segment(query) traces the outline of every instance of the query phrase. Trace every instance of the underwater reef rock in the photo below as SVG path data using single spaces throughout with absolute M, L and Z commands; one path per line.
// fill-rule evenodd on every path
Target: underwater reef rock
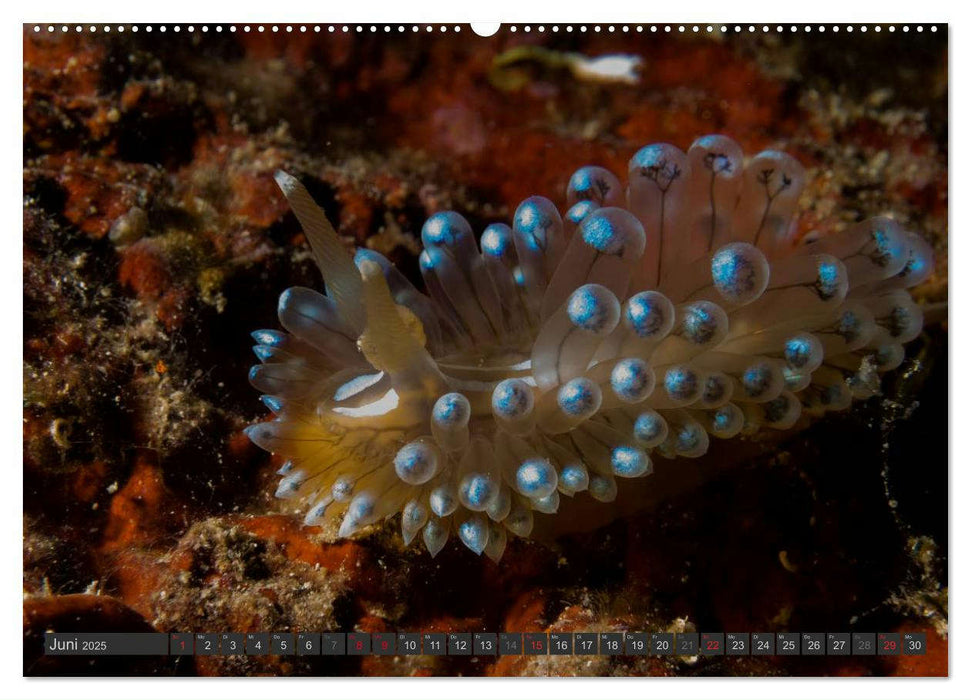
M 941 674 L 947 650 L 947 328 L 939 308 L 947 299 L 947 37 L 928 33 L 907 37 L 907 66 L 885 58 L 900 36 L 708 36 L 564 35 L 441 36 L 102 34 L 36 35 L 27 28 L 24 39 L 24 531 L 25 641 L 49 623 L 33 612 L 83 594 L 85 626 L 118 627 L 120 605 L 134 624 L 171 632 L 187 626 L 272 624 L 284 632 L 313 623 L 352 629 L 499 631 L 523 624 L 533 629 L 801 629 L 927 629 L 931 654 L 913 659 L 703 659 L 672 663 L 616 657 L 569 661 L 482 658 L 254 659 L 136 663 L 118 658 L 106 673 L 397 675 L 644 674 L 678 675 Z M 262 454 L 241 431 L 263 413 L 246 381 L 248 333 L 274 323 L 276 295 L 290 286 L 322 287 L 302 229 L 272 180 L 277 168 L 299 175 L 347 245 L 373 247 L 418 285 L 421 222 L 440 209 L 462 211 L 477 231 L 490 220 L 511 219 L 517 202 L 533 193 L 563 193 L 570 173 L 589 162 L 623 173 L 628 156 L 647 141 L 687 144 L 699 133 L 731 133 L 748 154 L 770 147 L 792 153 L 807 169 L 801 230 L 831 232 L 889 211 L 933 243 L 936 273 L 915 291 L 928 323 L 878 397 L 737 459 L 644 510 L 636 501 L 578 515 L 576 529 L 509 543 L 500 567 L 459 548 L 447 548 L 433 561 L 402 549 L 395 522 L 349 542 L 335 542 L 336 530 L 301 527 L 301 518 L 278 513 L 274 480 L 282 461 Z M 534 47 L 593 56 L 611 53 L 637 54 L 644 64 L 635 85 L 583 81 Z
M 145 633 L 158 631 L 138 614 L 117 600 L 107 596 L 84 594 L 26 597 L 24 605 L 24 674 L 40 676 L 58 675 L 71 676 L 93 675 L 98 676 L 127 675 L 173 675 L 175 661 L 150 658 L 59 656 L 47 657 L 43 653 L 46 632 L 70 633 L 75 632 L 95 633 L 118 632 Z

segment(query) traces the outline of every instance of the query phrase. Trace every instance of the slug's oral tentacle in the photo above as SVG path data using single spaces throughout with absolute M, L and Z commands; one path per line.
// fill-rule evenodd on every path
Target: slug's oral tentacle
M 323 275 L 328 296 L 338 307 L 342 318 L 350 328 L 359 333 L 363 329 L 365 322 L 364 311 L 361 304 L 362 284 L 353 261 L 345 249 L 332 225 L 306 189 L 296 178 L 282 171 L 276 171 L 275 178 L 303 229 Z
M 421 322 L 425 339 L 425 344 L 432 356 L 440 356 L 444 350 L 442 324 L 436 312 L 434 304 L 428 297 L 420 292 L 382 255 L 374 251 L 366 249 L 358 249 L 353 260 L 359 269 L 366 260 L 375 263 L 381 268 L 395 303 L 409 309 Z
M 254 444 L 285 457 L 276 496 L 305 506 L 304 525 L 334 524 L 344 537 L 400 512 L 403 542 L 419 540 L 434 557 L 453 535 L 470 550 L 499 561 L 511 535 L 529 537 L 536 517 L 556 514 L 565 496 L 612 502 L 625 479 L 646 477 L 670 459 L 699 457 L 729 438 L 766 428 L 789 430 L 804 416 L 821 416 L 879 392 L 879 374 L 902 364 L 905 344 L 920 334 L 924 315 L 907 291 L 933 273 L 931 246 L 890 218 L 877 217 L 798 246 L 794 238 L 797 201 L 806 181 L 803 167 L 787 154 L 767 150 L 746 162 L 738 143 L 716 135 L 698 138 L 685 153 L 667 143 L 647 146 L 632 156 L 627 191 L 613 174 L 598 166 L 582 166 L 568 181 L 565 214 L 543 196 L 521 202 L 510 224 L 490 223 L 477 241 L 470 224 L 456 212 L 435 213 L 423 226 L 419 263 L 426 290 L 420 292 L 379 252 L 359 249 L 353 259 L 303 185 L 285 172 L 276 176 L 310 243 L 325 280 L 326 295 L 300 286 L 283 291 L 278 309 L 282 330 L 256 330 L 254 352 L 260 362 L 249 374 L 272 418 L 245 429 Z

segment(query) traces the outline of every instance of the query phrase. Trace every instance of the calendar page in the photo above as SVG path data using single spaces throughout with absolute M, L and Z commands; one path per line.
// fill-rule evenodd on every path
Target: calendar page
M 23 676 L 107 677 L 397 677 L 461 677 L 459 695 L 483 677 L 721 677 L 947 677 L 949 673 L 948 327 L 949 27 L 947 23 L 557 22 L 328 22 L 320 5 L 320 22 L 25 23 L 22 27 Z

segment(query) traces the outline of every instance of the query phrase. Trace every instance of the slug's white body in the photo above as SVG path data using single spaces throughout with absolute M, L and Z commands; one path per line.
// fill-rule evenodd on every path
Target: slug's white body
M 905 290 L 931 274 L 930 246 L 889 219 L 874 218 L 823 239 L 797 246 L 793 240 L 795 207 L 804 183 L 803 167 L 784 153 L 766 151 L 745 162 L 739 145 L 722 135 L 698 138 L 686 153 L 666 144 L 646 146 L 631 158 L 626 196 L 617 178 L 603 168 L 583 167 L 570 179 L 564 216 L 544 197 L 530 197 L 517 208 L 512 227 L 493 223 L 477 242 L 467 221 L 452 211 L 433 215 L 423 226 L 420 263 L 428 295 L 419 292 L 382 255 L 360 249 L 352 262 L 326 218 L 297 180 L 281 172 L 276 177 L 305 231 L 324 276 L 327 296 L 305 288 L 288 289 L 280 298 L 279 321 L 288 332 L 256 331 L 256 354 L 261 360 L 249 377 L 276 418 L 246 429 L 255 444 L 287 458 L 277 496 L 306 500 L 308 526 L 337 516 L 342 537 L 399 512 L 406 543 L 420 533 L 429 552 L 436 554 L 454 531 L 468 548 L 499 560 L 509 533 L 528 537 L 535 512 L 556 513 L 560 497 L 584 491 L 604 502 L 615 498 L 619 479 L 650 475 L 653 457 L 698 457 L 710 448 L 710 437 L 728 439 L 743 431 L 791 427 L 801 415 L 840 409 L 877 391 L 876 373 L 896 367 L 903 359 L 902 344 L 917 337 L 923 314 Z

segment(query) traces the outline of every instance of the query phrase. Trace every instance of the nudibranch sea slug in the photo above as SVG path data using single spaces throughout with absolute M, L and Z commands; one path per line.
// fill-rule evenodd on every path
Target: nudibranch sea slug
M 302 226 L 324 278 L 326 294 L 298 286 L 284 291 L 278 305 L 282 330 L 255 331 L 257 364 L 249 375 L 275 419 L 248 427 L 252 442 L 286 458 L 276 496 L 306 502 L 306 525 L 337 519 L 342 538 L 399 513 L 406 544 L 420 534 L 430 554 L 438 554 L 453 531 L 470 550 L 499 560 L 510 535 L 530 536 L 535 513 L 555 514 L 561 498 L 585 492 L 598 501 L 612 502 L 623 480 L 651 475 L 657 458 L 695 458 L 740 433 L 792 427 L 801 414 L 821 415 L 878 393 L 880 373 L 897 367 L 904 358 L 903 345 L 921 333 L 923 314 L 906 289 L 928 278 L 933 268 L 931 247 L 891 218 L 872 218 L 825 237 L 797 236 L 794 214 L 806 175 L 798 160 L 780 151 L 764 151 L 746 161 L 738 143 L 717 134 L 697 139 L 686 153 L 668 144 L 647 145 L 631 157 L 626 192 L 617 177 L 601 167 L 583 166 L 569 179 L 565 214 L 544 197 L 529 197 L 515 211 L 512 224 L 492 223 L 477 237 L 460 213 L 440 211 L 424 222 L 419 263 L 427 294 L 420 292 L 381 254 L 361 248 L 353 258 L 299 180 L 280 171 L 276 178 Z

